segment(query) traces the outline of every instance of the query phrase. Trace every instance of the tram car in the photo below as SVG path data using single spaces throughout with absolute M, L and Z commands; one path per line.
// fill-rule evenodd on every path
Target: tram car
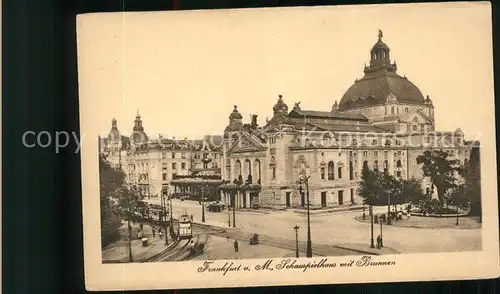
M 160 217 L 163 213 L 163 207 L 160 205 L 154 204 L 150 204 L 148 208 L 148 216 L 147 216 L 153 223 L 157 225 L 161 225 L 160 221 Z M 170 222 L 170 216 L 168 211 L 165 213 L 167 214 L 166 219 L 167 222 Z
M 192 237 L 192 226 L 191 217 L 186 214 L 184 214 L 179 217 L 178 222 L 178 232 L 179 240 L 187 239 L 191 239 Z

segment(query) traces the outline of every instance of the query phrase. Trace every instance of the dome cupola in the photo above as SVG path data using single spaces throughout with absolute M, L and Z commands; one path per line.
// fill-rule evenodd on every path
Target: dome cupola
M 234 105 L 234 109 L 233 110 L 229 116 L 229 119 L 232 120 L 238 119 L 240 120 L 242 119 L 242 115 L 239 112 L 237 108 L 237 105 Z
M 277 96 L 279 97 L 277 102 L 274 106 L 273 108 L 274 114 L 280 113 L 284 114 L 288 114 L 288 107 L 284 102 L 282 96 L 282 95 Z
M 405 103 L 421 105 L 427 104 L 419 88 L 406 78 L 406 76 L 402 77 L 397 73 L 397 67 L 395 62 L 391 64 L 390 55 L 390 48 L 382 41 L 383 33 L 379 29 L 378 40 L 372 48 L 370 52 L 371 58 L 369 66 L 365 66 L 363 78 L 357 80 L 348 89 L 342 97 L 339 104 L 339 110 L 343 110 L 383 104 L 393 100 L 387 98 L 396 97 L 399 103 Z
M 112 126 L 110 131 L 108 135 L 108 140 L 111 141 L 117 141 L 119 140 L 121 136 L 119 131 L 118 130 L 117 125 L 117 121 L 114 117 L 112 120 Z
M 234 105 L 234 110 L 230 113 L 229 118 L 229 123 L 226 127 L 224 133 L 224 137 L 228 138 L 229 134 L 227 133 L 232 132 L 239 131 L 241 130 L 243 126 L 242 121 L 242 116 L 238 110 L 236 105 Z
M 144 133 L 144 128 L 142 124 L 142 120 L 138 110 L 137 109 L 136 118 L 135 116 L 133 131 L 131 135 L 131 140 L 135 143 L 144 143 L 148 141 L 148 138 L 145 132 Z

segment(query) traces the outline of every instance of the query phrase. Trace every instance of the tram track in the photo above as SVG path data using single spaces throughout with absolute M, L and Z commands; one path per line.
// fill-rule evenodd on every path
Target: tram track
M 172 243 L 167 248 L 160 252 L 148 258 L 141 261 L 142 262 L 156 262 L 161 261 L 167 256 L 173 252 L 174 252 L 180 247 L 187 244 L 181 244 L 181 241 L 177 240 Z

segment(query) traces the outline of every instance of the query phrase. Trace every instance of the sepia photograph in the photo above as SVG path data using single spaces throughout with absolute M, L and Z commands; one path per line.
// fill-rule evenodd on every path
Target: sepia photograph
M 84 240 L 87 283 L 91 274 L 97 289 L 144 289 L 293 284 L 295 273 L 301 273 L 298 284 L 435 279 L 446 279 L 449 269 L 456 269 L 454 278 L 475 278 L 498 274 L 499 264 L 491 16 L 489 3 L 418 4 L 211 11 L 118 13 L 81 15 L 78 19 L 78 44 L 82 155 Z M 195 282 L 168 275 L 173 271 L 200 278 Z M 370 272 L 363 280 L 356 271 Z

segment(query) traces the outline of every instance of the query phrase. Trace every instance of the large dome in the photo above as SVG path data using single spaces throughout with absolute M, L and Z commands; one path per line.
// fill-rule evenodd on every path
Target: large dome
M 414 104 L 424 104 L 425 100 L 420 90 L 408 79 L 397 74 L 397 67 L 395 62 L 391 64 L 390 55 L 390 48 L 382 41 L 383 33 L 379 30 L 378 40 L 372 48 L 370 52 L 371 58 L 369 66 L 364 68 L 364 77 L 357 81 L 346 91 L 341 100 L 339 106 L 340 110 L 371 105 L 382 104 L 386 102 L 389 95 L 394 98 L 399 102 Z
M 414 84 L 405 77 L 400 76 L 394 72 L 379 70 L 379 71 L 365 74 L 363 78 L 356 82 L 346 91 L 341 100 L 339 107 L 342 109 L 358 106 L 362 106 L 364 104 L 382 104 L 386 102 L 387 97 L 391 94 L 396 96 L 397 101 L 402 102 L 406 102 L 414 104 L 424 104 L 425 100 L 423 95 L 416 85 Z

